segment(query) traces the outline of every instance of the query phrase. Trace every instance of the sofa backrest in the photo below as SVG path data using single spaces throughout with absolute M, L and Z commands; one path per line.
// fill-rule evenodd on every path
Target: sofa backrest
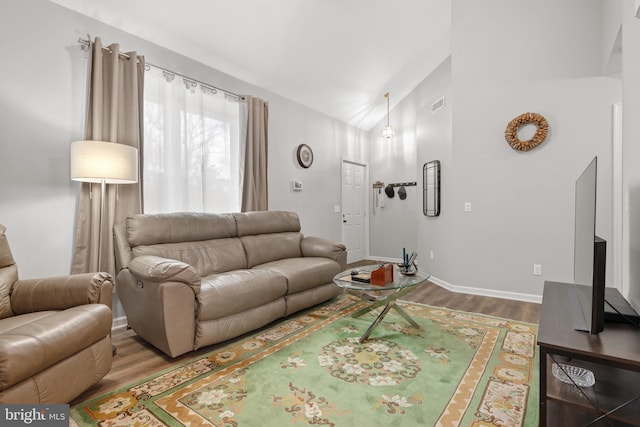
M 301 241 L 303 237 L 298 216 L 294 212 L 274 211 L 258 211 L 252 212 L 233 214 L 236 220 L 238 233 L 244 247 L 249 268 L 269 262 L 281 259 L 298 257 L 302 256 L 301 249 Z
M 232 214 L 236 220 L 237 228 L 237 236 L 241 237 L 249 235 L 254 235 L 275 233 L 284 232 L 299 232 L 301 229 L 299 218 L 296 213 L 284 211 L 252 211 L 254 212 L 236 213 Z
M 221 238 L 237 237 L 235 218 L 230 214 L 219 214 L 186 212 L 184 213 L 152 214 L 141 214 L 127 218 L 126 223 L 128 240 L 131 247 L 164 243 L 175 243 L 195 241 L 202 241 Z
M 271 211 L 226 214 L 194 213 L 142 214 L 129 217 L 123 225 L 116 226 L 114 231 L 116 254 L 116 261 L 118 269 L 126 268 L 133 257 L 152 255 L 178 260 L 192 265 L 204 276 L 211 274 L 251 267 L 280 259 L 302 256 L 300 244 L 303 236 L 300 232 L 300 224 L 298 216 L 294 212 Z
M 151 214 L 142 214 L 127 218 L 125 229 L 125 236 L 131 249 L 131 257 L 136 257 L 144 255 L 153 255 L 181 261 L 189 264 L 196 268 L 202 276 L 243 268 L 247 266 L 244 250 L 240 241 L 236 236 L 236 226 L 235 219 L 231 214 L 189 213 Z M 129 260 L 124 259 L 122 267 L 126 267 Z
M 11 288 L 18 278 L 18 274 L 17 267 L 14 260 L 5 234 L 6 228 L 0 224 L 0 319 L 13 316 L 13 313 L 10 302 L 10 296 Z
M 202 276 L 234 270 L 247 268 L 247 261 L 244 249 L 242 244 L 238 238 L 225 238 L 202 241 L 189 241 L 178 243 L 166 243 L 151 245 L 143 245 L 132 248 L 132 254 L 134 258 L 145 255 L 152 255 L 184 262 L 194 267 Z

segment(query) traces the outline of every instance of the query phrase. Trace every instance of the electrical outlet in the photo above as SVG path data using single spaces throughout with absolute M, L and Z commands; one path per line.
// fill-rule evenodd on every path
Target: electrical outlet
M 534 264 L 533 267 L 533 275 L 539 276 L 542 275 L 542 265 L 538 264 Z
M 471 202 L 465 202 L 464 207 L 464 211 L 467 212 L 471 212 Z
M 434 258 L 434 253 L 432 250 L 429 252 L 429 256 L 432 261 Z

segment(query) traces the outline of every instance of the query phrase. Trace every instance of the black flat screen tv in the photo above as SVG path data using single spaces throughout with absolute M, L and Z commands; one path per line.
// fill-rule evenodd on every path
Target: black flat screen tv
M 631 323 L 638 326 L 640 322 L 639 316 L 617 289 L 606 287 L 606 241 L 596 235 L 597 161 L 597 156 L 589 164 L 575 182 L 575 223 L 574 246 L 574 286 L 571 290 L 572 314 L 574 325 L 574 329 L 595 334 L 603 331 L 605 322 Z
M 573 304 L 572 311 L 575 329 L 595 334 L 601 332 L 604 327 L 605 285 L 606 253 L 606 241 L 595 235 L 596 219 L 597 172 L 597 156 L 589 164 L 576 181 L 575 186 L 574 263 L 574 291 L 571 299 Z

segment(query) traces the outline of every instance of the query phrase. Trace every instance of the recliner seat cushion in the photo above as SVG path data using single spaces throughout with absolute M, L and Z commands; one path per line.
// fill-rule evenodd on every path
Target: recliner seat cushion
M 111 310 L 104 304 L 88 304 L 81 306 L 73 307 L 63 311 L 55 311 L 43 312 L 22 315 L 0 320 L 0 390 L 4 390 L 13 385 L 63 360 L 109 335 L 111 329 L 112 319 Z
M 198 303 L 197 316 L 198 321 L 204 321 L 222 318 L 229 315 L 243 312 L 253 308 L 262 306 L 279 298 L 283 298 L 287 291 L 287 285 L 286 278 L 280 274 L 265 270 L 238 270 L 231 272 L 208 276 L 202 279 L 200 292 L 197 296 Z
M 7 333 L 9 331 L 15 330 L 25 325 L 32 323 L 41 319 L 45 319 L 50 317 L 54 314 L 60 311 L 40 311 L 38 312 L 30 313 L 22 315 L 15 316 L 1 320 L 0 323 L 0 335 Z
M 255 266 L 253 269 L 258 270 L 266 270 L 278 273 L 287 278 L 287 284 L 288 288 L 287 293 L 289 295 L 316 287 L 320 284 L 332 283 L 334 276 L 340 272 L 340 265 L 335 261 L 326 258 L 318 257 L 306 257 L 302 258 L 295 258 L 283 259 Z
M 0 401 L 4 404 L 22 404 L 31 403 L 48 404 L 70 402 L 82 392 L 95 384 L 108 373 L 111 367 L 111 339 L 106 335 L 103 339 L 34 375 L 4 390 L 0 390 Z M 34 427 L 39 423 L 33 423 Z

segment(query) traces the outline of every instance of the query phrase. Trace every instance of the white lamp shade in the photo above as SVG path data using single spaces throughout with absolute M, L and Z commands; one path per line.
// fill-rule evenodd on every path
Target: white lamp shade
M 134 147 L 123 144 L 99 141 L 76 141 L 71 143 L 70 158 L 71 179 L 77 181 L 97 183 L 105 182 L 111 184 L 130 184 L 138 182 L 138 150 Z

